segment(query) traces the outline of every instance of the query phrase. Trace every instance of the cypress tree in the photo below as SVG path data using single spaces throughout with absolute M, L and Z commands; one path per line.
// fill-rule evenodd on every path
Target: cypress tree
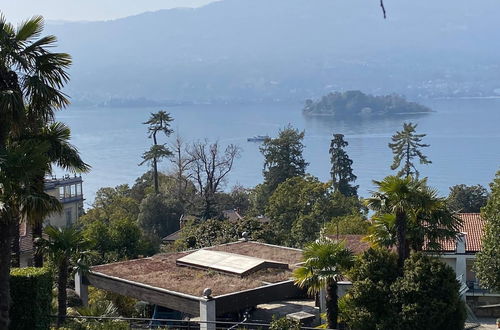
M 333 134 L 333 138 L 331 141 L 329 152 L 332 166 L 330 171 L 332 178 L 332 184 L 335 192 L 339 192 L 347 197 L 356 196 L 358 187 L 351 184 L 353 182 L 357 179 L 357 176 L 353 174 L 352 165 L 353 161 L 349 157 L 344 148 L 348 146 L 348 142 L 344 140 L 344 134 Z

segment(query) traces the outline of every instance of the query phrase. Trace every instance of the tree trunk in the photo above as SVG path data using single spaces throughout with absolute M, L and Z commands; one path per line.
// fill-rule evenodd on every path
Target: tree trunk
M 39 268 L 43 267 L 43 253 L 37 249 L 37 245 L 35 243 L 37 239 L 38 238 L 42 239 L 43 226 L 43 222 L 38 220 L 33 224 L 32 230 L 33 242 L 34 242 L 33 247 L 34 245 L 34 267 L 38 267 Z
M 58 283 L 58 312 L 57 327 L 61 326 L 64 322 L 66 317 L 66 308 L 67 310 L 66 303 L 67 297 L 66 290 L 68 278 L 68 260 L 64 257 L 59 266 Z
M 153 166 L 154 186 L 155 194 L 158 195 L 159 193 L 159 188 L 158 175 L 157 162 L 156 157 L 154 157 L 153 162 Z
M 338 324 L 337 325 L 338 313 L 338 296 L 337 289 L 338 287 L 336 281 L 331 281 L 327 284 L 326 291 L 326 304 L 327 324 L 328 328 L 332 329 L 336 329 Z
M 396 227 L 398 260 L 398 267 L 401 273 L 402 273 L 404 262 L 408 257 L 408 251 L 406 235 L 406 214 L 403 212 L 396 212 Z
M 10 277 L 11 255 L 11 238 L 12 229 L 11 222 L 6 217 L 0 217 L 0 330 L 7 330 L 9 323 L 10 288 Z
M 159 193 L 158 171 L 157 166 L 157 161 L 156 157 L 154 157 L 153 162 L 153 168 L 154 184 L 155 194 L 158 195 Z M 156 130 L 153 134 L 154 145 L 156 146 L 157 145 Z
M 35 243 L 37 240 L 42 238 L 43 228 L 43 221 L 44 221 L 43 217 L 37 215 L 32 219 L 28 219 L 32 224 L 32 233 L 34 252 L 34 266 L 39 268 L 43 267 L 44 260 L 43 259 L 43 253 L 37 249 Z M 36 188 L 38 192 L 43 193 L 44 191 L 44 175 L 36 177 L 35 182 Z
M 11 248 L 12 246 L 11 256 L 12 260 L 11 261 L 11 266 L 14 267 L 20 267 L 20 232 L 19 234 L 20 226 L 20 220 L 18 216 L 14 216 L 16 217 L 13 217 L 12 230 L 12 235 Z

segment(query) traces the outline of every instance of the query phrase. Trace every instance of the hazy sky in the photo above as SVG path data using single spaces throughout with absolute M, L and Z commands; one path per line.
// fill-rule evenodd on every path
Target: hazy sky
M 197 7 L 215 1 L 213 0 L 0 0 L 0 9 L 11 23 L 18 22 L 23 20 L 36 14 L 41 14 L 48 20 L 67 20 L 71 21 L 80 20 L 106 20 L 124 17 L 148 11 L 152 11 L 177 7 Z

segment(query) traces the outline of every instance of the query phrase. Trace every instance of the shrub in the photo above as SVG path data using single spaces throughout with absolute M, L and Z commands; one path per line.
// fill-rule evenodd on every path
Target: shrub
M 397 276 L 397 259 L 395 254 L 386 250 L 376 250 L 370 249 L 361 256 L 350 274 L 353 284 L 348 294 L 342 298 L 339 304 L 341 320 L 347 323 L 350 329 L 442 329 L 446 330 L 463 329 L 465 318 L 465 307 L 459 296 L 459 284 L 456 279 L 455 271 L 436 258 L 416 253 L 405 261 L 403 276 Z
M 402 329 L 408 329 L 416 327 L 423 329 L 433 329 L 446 330 L 463 329 L 466 315 L 464 304 L 461 300 L 458 292 L 460 287 L 453 269 L 436 258 L 426 256 L 420 253 L 415 253 L 404 263 L 404 276 L 397 279 L 391 287 L 393 294 L 392 300 L 400 310 L 398 314 Z
M 50 324 L 51 304 L 52 278 L 51 272 L 45 268 L 13 268 L 10 274 L 10 283 L 11 287 L 10 292 L 12 300 L 10 310 L 11 323 L 10 330 L 39 329 L 49 329 Z
M 353 281 L 353 287 L 349 290 L 349 294 L 341 298 L 339 304 L 341 321 L 347 323 L 353 329 L 389 329 L 394 328 L 393 322 L 395 313 L 394 306 L 387 302 L 391 294 L 390 287 L 392 283 L 396 280 L 398 274 L 397 263 L 397 258 L 395 254 L 385 249 L 370 249 L 357 258 L 355 266 L 349 274 L 349 278 Z
M 280 318 L 275 318 L 273 315 L 273 319 L 270 325 L 269 330 L 300 330 L 301 328 L 300 323 L 297 321 L 285 318 L 286 317 Z

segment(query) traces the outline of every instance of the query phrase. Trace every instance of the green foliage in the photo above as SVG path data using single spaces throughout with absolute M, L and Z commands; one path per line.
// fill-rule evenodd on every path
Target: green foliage
M 337 117 L 349 117 L 363 115 L 392 115 L 406 112 L 410 113 L 421 112 L 428 112 L 432 110 L 414 102 L 409 102 L 403 97 L 395 94 L 382 96 L 374 96 L 365 94 L 360 91 L 355 90 L 351 91 L 330 93 L 317 101 L 307 100 L 303 112 L 309 115 L 333 115 Z
M 273 234 L 269 230 L 268 226 L 253 218 L 246 218 L 234 224 L 226 220 L 214 219 L 210 219 L 202 221 L 198 220 L 191 221 L 182 228 L 181 235 L 181 239 L 176 242 L 176 250 L 182 250 L 196 248 L 200 248 L 237 241 L 243 232 L 247 232 L 253 240 L 271 242 Z
M 427 134 L 415 134 L 416 130 L 417 124 L 407 123 L 403 123 L 403 131 L 398 131 L 392 138 L 393 143 L 388 143 L 394 155 L 394 158 L 391 166 L 391 170 L 395 170 L 403 164 L 397 175 L 400 177 L 414 175 L 418 178 L 419 172 L 412 161 L 416 156 L 421 164 L 428 164 L 433 163 L 422 153 L 421 148 L 429 147 L 429 145 L 421 143 L 422 139 Z
M 314 240 L 317 236 L 323 223 L 330 219 L 327 206 L 329 202 L 328 186 L 320 181 L 316 178 L 309 176 L 307 177 L 294 177 L 287 180 L 278 186 L 270 198 L 268 204 L 266 213 L 272 220 L 271 224 L 277 238 L 277 242 L 292 246 L 299 246 L 308 241 Z
M 401 267 L 409 249 L 417 251 L 421 250 L 426 238 L 428 242 L 428 248 L 439 250 L 441 240 L 446 239 L 453 239 L 456 235 L 461 222 L 447 207 L 446 200 L 437 196 L 437 190 L 428 187 L 426 179 L 419 180 L 410 176 L 403 178 L 395 176 L 389 176 L 380 181 L 374 181 L 379 191 L 372 192 L 372 197 L 366 199 L 366 203 L 369 208 L 376 212 L 372 228 L 369 229 L 370 233 L 369 238 L 375 244 L 391 246 L 396 242 Z
M 64 327 L 54 328 L 50 328 L 56 330 L 56 329 L 61 330 L 129 330 L 130 326 L 128 322 L 124 321 L 117 320 L 109 321 L 95 321 L 79 322 L 72 320 L 66 322 Z
M 276 318 L 273 314 L 273 318 L 271 324 L 270 322 L 269 330 L 300 330 L 301 328 L 300 323 L 297 321 L 289 319 L 285 317 L 280 318 Z
M 326 288 L 326 310 L 328 327 L 333 329 L 337 327 L 338 311 L 337 296 L 337 283 L 352 265 L 353 261 L 353 254 L 341 243 L 335 242 L 326 238 L 322 238 L 306 246 L 303 251 L 303 264 L 299 267 L 295 269 L 293 273 L 295 284 L 302 288 L 306 288 L 310 294 L 318 293 L 322 288 Z
M 350 273 L 350 277 L 353 281 L 353 286 L 341 302 L 341 317 L 351 329 L 463 329 L 465 318 L 465 309 L 458 293 L 459 287 L 454 270 L 436 258 L 427 256 L 420 253 L 415 253 L 405 261 L 403 276 L 398 277 L 398 269 L 396 255 L 386 250 L 378 250 L 370 249 L 359 258 Z
M 392 301 L 398 308 L 397 318 L 402 329 L 413 329 L 417 328 L 442 330 L 463 329 L 466 315 L 464 305 L 458 293 L 460 286 L 456 279 L 456 275 L 452 268 L 436 258 L 417 253 L 411 256 L 405 263 L 403 277 L 397 279 L 391 287 L 392 294 Z
M 321 182 L 316 178 L 311 176 L 294 177 L 287 180 L 279 185 L 269 199 L 266 213 L 271 219 L 271 226 L 275 235 L 275 240 L 276 244 L 284 244 L 290 246 L 302 246 L 306 243 L 315 240 L 319 235 L 322 226 L 336 216 L 340 216 L 348 214 L 359 213 L 359 201 L 354 197 L 346 197 L 339 193 L 330 193 L 329 184 Z
M 394 329 L 395 323 L 394 317 L 396 312 L 396 308 L 389 303 L 389 298 L 391 294 L 390 286 L 396 279 L 398 275 L 397 259 L 395 254 L 385 249 L 370 249 L 357 258 L 354 266 L 349 273 L 349 277 L 353 283 L 353 287 L 349 290 L 348 295 L 342 297 L 339 304 L 340 310 L 340 319 L 348 324 L 350 328 L 358 330 L 365 329 Z
M 255 216 L 257 216 L 265 214 L 266 209 L 268 201 L 270 196 L 270 192 L 268 186 L 264 184 L 258 184 L 250 191 L 249 196 L 249 201 L 250 205 L 249 214 Z
M 35 329 L 48 329 L 50 325 L 52 285 L 52 274 L 47 268 L 13 268 L 10 274 L 10 285 L 11 303 L 10 312 L 11 320 L 10 329 L 14 330 Z
M 500 171 L 498 171 L 493 181 L 490 185 L 491 191 L 491 195 L 486 206 L 482 210 L 482 215 L 486 222 L 485 227 L 484 235 L 482 239 L 482 250 L 478 253 L 474 266 L 477 276 L 480 281 L 482 286 L 498 291 L 500 291 L 500 211 Z
M 304 159 L 302 155 L 304 147 L 302 141 L 304 137 L 304 133 L 289 126 L 279 131 L 279 136 L 274 139 L 267 139 L 260 148 L 265 160 L 263 173 L 264 177 L 264 183 L 271 192 L 275 190 L 278 185 L 290 178 L 298 176 L 303 176 L 308 163 Z
M 146 163 L 151 164 L 155 162 L 158 163 L 164 158 L 167 158 L 173 155 L 166 145 L 167 144 L 164 144 L 160 145 L 152 145 L 148 151 L 144 152 L 142 156 L 143 160 L 139 165 L 142 165 Z
M 350 185 L 358 178 L 353 174 L 352 165 L 353 161 L 349 157 L 345 151 L 344 148 L 348 146 L 348 142 L 344 141 L 344 134 L 334 134 L 330 146 L 330 159 L 332 166 L 330 171 L 332 178 L 332 184 L 335 192 L 339 192 L 343 195 L 348 197 L 353 196 L 357 196 L 357 190 L 358 186 Z
M 89 305 L 92 306 L 102 301 L 107 301 L 112 302 L 113 306 L 116 307 L 116 312 L 119 316 L 128 317 L 139 317 L 136 307 L 139 302 L 135 299 L 130 297 L 117 294 L 109 291 L 98 289 L 93 287 L 89 287 Z
M 80 218 L 80 222 L 82 229 L 82 234 L 90 243 L 90 249 L 95 252 L 95 257 L 93 263 L 97 264 L 135 258 L 142 255 L 151 255 L 158 251 L 160 241 L 158 235 L 151 235 L 141 229 L 137 220 L 139 215 L 140 205 L 138 201 L 131 197 L 131 191 L 127 185 L 122 185 L 114 188 L 101 188 L 96 194 L 96 198 L 93 207 L 85 215 Z
M 361 214 L 352 214 L 348 215 L 335 217 L 323 227 L 323 233 L 326 235 L 336 235 L 337 233 L 340 235 L 363 235 L 368 233 L 368 229 L 370 226 L 370 222 Z
M 178 201 L 171 199 L 167 199 L 167 197 L 158 193 L 157 195 L 147 195 L 142 201 L 140 205 L 140 212 L 138 216 L 138 222 L 142 229 L 146 232 L 157 235 L 161 238 L 166 236 L 178 230 L 179 228 L 179 220 L 182 213 L 182 207 Z
M 142 155 L 143 161 L 139 165 L 147 163 L 152 165 L 152 169 L 154 181 L 154 190 L 157 195 L 159 192 L 159 182 L 157 164 L 162 160 L 160 159 L 171 157 L 173 154 L 165 144 L 158 144 L 157 137 L 157 133 L 161 132 L 167 137 L 174 131 L 170 128 L 170 124 L 173 120 L 169 113 L 162 111 L 155 113 L 151 113 L 150 119 L 142 124 L 148 125 L 149 138 L 153 138 L 153 144 L 148 151 L 144 152 L 143 157 Z
M 469 186 L 462 184 L 450 187 L 450 192 L 447 199 L 447 202 L 451 210 L 455 212 L 466 213 L 479 213 L 482 207 L 486 205 L 489 195 L 487 189 L 480 185 Z

